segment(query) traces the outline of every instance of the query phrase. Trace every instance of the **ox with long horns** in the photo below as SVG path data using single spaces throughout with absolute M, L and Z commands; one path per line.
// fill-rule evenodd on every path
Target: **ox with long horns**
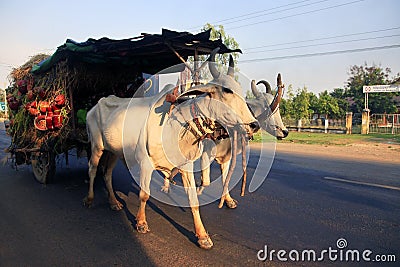
M 257 119 L 262 129 L 278 139 L 286 138 L 289 133 L 282 121 L 279 109 L 279 104 L 282 98 L 284 85 L 282 83 L 280 74 L 278 74 L 277 81 L 277 85 L 278 89 L 274 97 L 272 93 L 271 86 L 267 81 L 261 80 L 256 84 L 263 84 L 266 88 L 266 92 L 262 93 L 257 90 L 255 81 L 251 80 L 251 90 L 256 99 L 247 99 L 247 104 Z M 216 151 L 212 152 L 212 148 L 205 147 L 201 158 L 202 172 L 202 184 L 198 189 L 198 193 L 201 194 L 205 188 L 205 187 L 210 185 L 210 159 L 213 153 L 216 161 L 220 166 L 222 177 L 222 182 L 226 189 L 226 187 L 230 180 L 227 181 L 229 166 L 234 167 L 231 163 L 231 158 L 232 150 L 230 138 L 224 138 L 226 139 L 216 140 Z M 229 192 L 225 189 L 219 207 L 222 207 L 223 200 L 229 208 L 237 208 L 237 201 L 230 196 Z M 239 138 L 238 140 L 233 139 L 232 141 L 237 154 L 245 151 L 243 138 Z M 244 195 L 245 180 L 244 180 L 242 186 L 242 195 Z M 243 168 L 246 173 L 246 163 L 243 161 Z M 243 180 L 246 176 L 244 172 Z
M 197 97 L 189 99 L 174 108 L 168 117 L 163 116 L 170 110 L 170 104 L 165 101 L 168 92 L 162 92 L 154 97 L 130 99 L 130 101 L 112 96 L 101 99 L 87 114 L 87 126 L 92 152 L 89 164 L 89 174 L 90 180 L 89 191 L 84 203 L 88 206 L 92 205 L 94 197 L 93 184 L 99 161 L 105 151 L 110 155 L 106 167 L 105 180 L 109 195 L 109 201 L 112 208 L 118 210 L 123 207 L 115 197 L 112 185 L 112 171 L 118 159 L 125 159 L 129 170 L 135 166 L 139 166 L 140 204 L 136 218 L 137 222 L 136 227 L 138 232 L 145 233 L 149 231 L 145 211 L 146 203 L 150 196 L 150 181 L 154 170 L 160 170 L 166 177 L 170 176 L 172 171 L 178 167 L 182 172 L 182 181 L 189 200 L 194 222 L 195 233 L 198 238 L 198 243 L 201 248 L 209 249 L 213 246 L 213 242 L 207 233 L 200 217 L 199 205 L 193 171 L 193 161 L 201 156 L 199 131 L 193 123 L 195 116 L 211 119 L 218 122 L 228 128 L 232 127 L 251 134 L 259 129 L 258 123 L 248 108 L 244 99 L 234 91 L 241 87 L 231 76 L 231 70 L 228 75 L 213 73 L 214 80 L 206 85 L 196 86 L 187 91 L 184 95 L 197 95 Z M 218 50 L 214 50 L 209 63 L 210 69 L 214 69 L 213 60 Z M 164 141 L 167 141 L 172 149 L 168 149 Z M 124 127 L 124 122 L 127 122 L 128 127 Z

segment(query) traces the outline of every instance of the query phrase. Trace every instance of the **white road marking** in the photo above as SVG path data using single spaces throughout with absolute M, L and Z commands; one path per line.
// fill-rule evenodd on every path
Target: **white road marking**
M 364 185 L 381 188 L 396 190 L 400 191 L 400 187 L 391 186 L 387 185 L 384 185 L 372 183 L 357 181 L 344 179 L 331 177 L 322 177 L 326 180 L 336 181 L 343 182 L 347 183 Z

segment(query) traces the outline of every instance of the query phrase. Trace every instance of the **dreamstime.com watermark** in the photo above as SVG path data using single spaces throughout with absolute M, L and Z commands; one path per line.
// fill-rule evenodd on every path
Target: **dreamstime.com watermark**
M 324 261 L 341 262 L 396 262 L 396 255 L 392 254 L 376 254 L 370 249 L 361 250 L 355 249 L 347 249 L 347 240 L 343 238 L 339 238 L 336 243 L 336 247 L 329 247 L 320 251 L 312 250 L 314 249 L 294 250 L 287 251 L 282 249 L 278 250 L 270 249 L 266 244 L 263 249 L 262 249 L 257 252 L 257 258 L 261 261 L 280 261 L 284 262 L 288 261 L 297 262 L 301 261 L 304 262 L 320 262 Z

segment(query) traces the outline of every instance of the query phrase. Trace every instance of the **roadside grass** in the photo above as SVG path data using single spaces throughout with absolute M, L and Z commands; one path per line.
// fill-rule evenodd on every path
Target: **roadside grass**
M 297 132 L 293 131 L 284 139 L 277 142 L 290 143 L 309 144 L 332 145 L 348 145 L 356 143 L 379 143 L 399 145 L 400 143 L 400 135 L 382 134 L 370 134 L 366 135 L 356 134 L 349 135 L 343 134 L 335 134 L 331 133 L 327 134 L 323 133 Z M 257 133 L 253 136 L 254 140 L 251 142 L 262 142 L 266 140 L 272 140 L 266 132 L 262 131 Z

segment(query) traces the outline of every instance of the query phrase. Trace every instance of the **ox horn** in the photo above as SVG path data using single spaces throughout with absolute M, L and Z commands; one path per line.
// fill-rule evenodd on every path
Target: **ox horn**
M 212 52 L 210 56 L 209 63 L 209 69 L 214 79 L 217 79 L 220 75 L 220 73 L 217 68 L 215 61 L 215 56 L 221 48 L 217 47 Z
M 230 77 L 234 77 L 234 61 L 232 55 L 230 55 L 229 60 L 229 65 L 227 75 L 232 76 Z
M 278 106 L 281 100 L 283 94 L 283 90 L 284 86 L 282 83 L 280 74 L 278 74 L 277 81 L 278 87 L 278 91 L 275 96 L 271 104 L 270 105 L 270 110 L 266 110 L 258 116 L 257 115 L 257 120 L 260 121 L 265 121 L 268 117 L 269 114 L 274 112 Z
M 272 94 L 271 86 L 270 85 L 267 81 L 263 80 L 259 80 L 261 81 L 257 82 L 257 86 L 258 84 L 262 84 L 264 85 L 266 89 L 266 93 Z
M 274 112 L 279 105 L 280 102 L 283 94 L 283 90 L 284 86 L 282 83 L 281 79 L 281 75 L 279 72 L 277 79 L 278 92 L 276 94 L 273 101 L 272 102 L 270 106 L 271 112 Z
M 256 98 L 260 98 L 261 97 L 261 93 L 257 90 L 255 80 L 252 80 L 251 83 L 251 89 L 253 94 Z

